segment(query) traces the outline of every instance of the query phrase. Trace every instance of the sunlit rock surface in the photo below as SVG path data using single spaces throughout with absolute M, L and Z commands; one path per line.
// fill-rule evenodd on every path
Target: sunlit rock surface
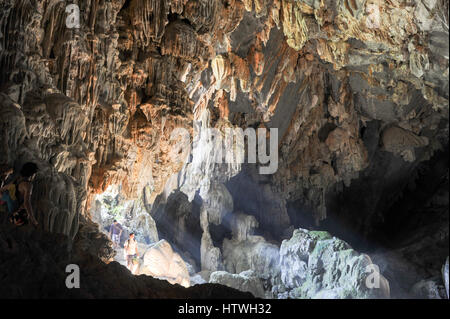
M 178 284 L 188 288 L 190 285 L 189 273 L 186 265 L 180 256 L 172 250 L 172 248 L 168 242 L 164 240 L 161 240 L 148 248 L 143 254 L 143 262 L 139 269 L 139 274 L 148 275 L 160 279 L 164 279 L 173 284 Z
M 230 273 L 219 272 L 211 274 L 210 282 L 222 283 L 231 287 L 254 284 L 254 280 L 250 281 L 241 273 L 246 270 L 253 271 L 252 276 L 256 276 L 263 285 L 264 289 L 264 294 L 259 293 L 254 296 L 264 296 L 268 298 L 279 298 L 308 299 L 312 298 L 327 299 L 343 299 L 390 298 L 389 282 L 373 265 L 371 258 L 352 249 L 349 244 L 323 231 L 310 231 L 302 229 L 298 229 L 293 232 L 292 238 L 283 241 L 280 247 L 267 243 L 261 238 L 254 237 L 246 240 L 224 242 L 224 252 L 225 268 Z M 370 286 L 373 282 L 377 287 Z M 370 281 L 376 277 L 376 281 Z
M 353 298 L 357 299 L 376 298 L 390 298 L 389 282 L 375 269 L 369 268 L 373 263 L 368 255 L 358 253 L 343 241 L 331 236 L 326 232 L 309 232 L 302 229 L 294 230 L 293 237 L 289 240 L 283 241 L 280 250 L 281 281 L 289 291 L 289 297 L 294 298 L 339 299 Z M 371 286 L 371 280 L 368 276 L 377 277 L 373 282 L 377 287 Z
M 223 271 L 219 271 L 213 272 L 210 276 L 209 283 L 217 283 L 243 291 L 250 292 L 257 298 L 265 298 L 265 293 L 262 281 L 255 274 L 252 270 L 248 270 L 237 274 L 231 274 L 227 272 Z
M 267 242 L 263 237 L 254 235 L 254 229 L 257 225 L 253 216 L 237 213 L 232 223 L 232 239 L 224 239 L 222 248 L 224 257 L 224 266 L 227 271 L 238 274 L 244 271 L 251 269 L 261 278 L 271 284 L 278 279 L 279 267 L 279 247 L 272 243 Z
M 139 242 L 146 244 L 155 243 L 159 241 L 158 233 L 155 222 L 145 207 L 144 199 L 140 198 L 136 200 L 130 200 L 121 195 L 121 191 L 120 187 L 112 185 L 103 193 L 95 196 L 92 203 L 90 212 L 93 221 L 99 224 L 99 228 L 106 234 L 109 234 L 110 228 L 114 220 L 118 221 L 122 227 L 123 231 L 120 240 L 122 246 L 132 231 Z

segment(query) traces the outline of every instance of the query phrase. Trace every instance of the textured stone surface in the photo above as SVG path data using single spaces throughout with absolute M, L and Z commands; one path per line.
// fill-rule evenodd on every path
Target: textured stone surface
M 227 271 L 233 273 L 239 273 L 246 270 L 252 269 L 262 278 L 269 281 L 276 280 L 279 269 L 279 247 L 273 244 L 268 243 L 261 237 L 250 240 L 242 241 L 224 240 L 223 247 L 224 266 Z
M 289 297 L 295 298 L 342 299 L 353 298 L 357 299 L 366 298 L 390 298 L 389 282 L 375 270 L 366 270 L 373 263 L 368 255 L 360 254 L 351 248 L 347 243 L 331 236 L 326 232 L 311 232 L 301 229 L 297 229 L 290 240 L 283 241 L 280 250 L 281 281 L 289 291 Z M 378 288 L 371 288 L 366 285 L 368 275 L 379 276 Z
M 419 299 L 444 299 L 445 297 L 445 290 L 443 286 L 438 284 L 436 281 L 430 280 L 422 280 L 413 286 L 411 291 L 412 295 Z
M 211 274 L 209 282 L 212 283 L 216 283 L 220 284 L 246 292 L 249 292 L 257 298 L 265 298 L 265 293 L 261 279 L 256 276 L 252 270 L 248 270 L 237 274 L 231 274 L 227 272 L 223 271 L 216 271 Z
M 143 255 L 143 262 L 139 269 L 139 274 L 147 275 L 161 279 L 165 279 L 172 284 L 178 284 L 186 287 L 190 287 L 190 282 L 188 269 L 185 263 L 179 255 L 173 251 L 171 245 L 165 240 L 161 240 L 148 248 Z
M 241 213 L 237 213 L 231 222 L 232 234 L 232 239 L 224 238 L 222 247 L 224 264 L 225 271 L 237 274 L 250 269 L 254 271 L 258 277 L 263 279 L 272 284 L 277 281 L 279 274 L 279 246 L 268 242 L 261 236 L 254 235 L 254 229 L 257 225 L 254 217 Z
M 0 273 L 8 275 L 0 277 L 0 297 L 13 299 L 22 298 L 50 298 L 54 299 L 67 298 L 156 298 L 160 299 L 169 298 L 185 299 L 212 298 L 226 299 L 231 298 L 252 298 L 252 294 L 242 292 L 222 285 L 212 284 L 198 285 L 194 287 L 186 288 L 179 285 L 173 285 L 164 280 L 160 280 L 144 275 L 134 276 L 123 266 L 116 262 L 104 263 L 98 257 L 72 246 L 71 241 L 64 235 L 38 231 L 29 226 L 24 226 L 20 230 L 8 225 L 0 225 L 0 245 L 2 253 L 0 255 Z M 70 264 L 75 264 L 79 266 L 80 272 L 80 289 L 68 289 L 65 284 L 68 274 L 65 267 Z
M 109 184 L 122 182 L 124 193 L 131 197 L 137 197 L 145 186 L 152 188 L 152 200 L 161 192 L 168 177 L 180 170 L 180 165 L 168 160 L 170 130 L 176 126 L 192 127 L 192 117 L 199 118 L 213 103 L 212 114 L 206 124 L 211 126 L 222 125 L 218 119 L 243 127 L 261 123 L 268 127 L 279 127 L 282 131 L 281 166 L 273 181 L 272 190 L 285 200 L 297 200 L 305 187 L 314 189 L 301 199 L 315 207 L 316 220 L 326 218 L 326 205 L 323 193 L 336 183 L 343 182 L 347 185 L 370 164 L 360 130 L 376 119 L 385 125 L 398 124 L 407 134 L 429 143 L 413 143 L 415 147 L 425 147 L 430 154 L 442 144 L 446 127 L 433 131 L 448 115 L 448 50 L 445 38 L 448 33 L 448 5 L 446 1 L 398 1 L 391 3 L 363 1 L 240 1 L 129 1 L 79 2 L 82 15 L 79 29 L 66 29 L 63 2 L 8 0 L 2 2 L 2 78 L 3 90 L 12 100 L 30 111 L 24 115 L 41 146 L 52 144 L 42 139 L 45 134 L 51 139 L 51 124 L 32 124 L 36 116 L 52 118 L 64 141 L 68 149 L 34 155 L 44 160 L 54 158 L 53 166 L 76 179 L 81 184 L 79 193 L 89 194 L 105 190 Z M 411 154 L 410 143 L 390 141 L 386 146 L 409 161 L 422 161 Z M 243 122 L 240 112 L 229 112 L 236 100 L 250 106 Z M 8 162 L 16 161 L 15 148 L 8 151 Z M 201 188 L 199 179 L 189 175 L 190 184 Z M 86 198 L 77 199 L 83 211 Z
M 97 223 L 99 227 L 105 234 L 109 234 L 110 227 L 115 219 L 121 224 L 123 231 L 120 241 L 122 245 L 128 237 L 129 233 L 133 232 L 138 242 L 149 244 L 158 242 L 159 238 L 158 231 L 154 220 L 145 207 L 144 199 L 140 198 L 136 200 L 128 200 L 122 196 L 119 187 L 110 186 L 104 193 L 95 196 L 91 205 L 90 213 L 93 221 Z

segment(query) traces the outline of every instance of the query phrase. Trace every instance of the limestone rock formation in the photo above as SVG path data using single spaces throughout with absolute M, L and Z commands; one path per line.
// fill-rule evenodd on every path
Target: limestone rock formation
M 123 266 L 116 262 L 107 264 L 95 256 L 85 251 L 72 247 L 70 239 L 64 235 L 35 230 L 32 226 L 25 226 L 19 230 L 9 225 L 0 225 L 0 245 L 2 253 L 0 257 L 0 270 L 3 275 L 0 279 L 0 297 L 4 299 L 13 299 L 24 298 L 28 299 L 47 298 L 55 299 L 80 298 L 97 299 L 101 298 L 114 299 L 126 298 L 145 299 L 151 298 L 164 299 L 170 298 L 183 299 L 217 298 L 221 299 L 236 298 L 251 299 L 252 295 L 219 284 L 208 284 L 187 288 L 143 275 L 134 276 Z M 66 279 L 68 274 L 66 270 L 68 265 L 78 265 L 80 272 L 80 289 L 66 289 Z
M 2 4 L 2 62 L 5 67 L 2 76 L 3 91 L 19 105 L 35 109 L 25 115 L 30 123 L 43 105 L 47 105 L 48 119 L 53 118 L 68 146 L 75 143 L 85 152 L 71 155 L 60 150 L 54 158 L 56 166 L 67 165 L 66 173 L 81 181 L 86 195 L 105 190 L 109 184 L 123 183 L 125 195 L 136 198 L 146 185 L 153 189 L 152 200 L 161 192 L 168 177 L 181 168 L 168 160 L 170 130 L 177 126 L 191 128 L 192 118 L 199 118 L 205 108 L 218 113 L 218 118 L 207 120 L 210 127 L 218 125 L 217 119 L 229 121 L 232 126 L 248 127 L 259 123 L 280 129 L 282 161 L 280 169 L 274 177 L 274 191 L 286 200 L 295 201 L 306 186 L 313 189 L 303 200 L 317 207 L 314 213 L 318 221 L 326 218 L 325 192 L 340 182 L 350 183 L 370 164 L 362 132 L 371 122 L 381 121 L 383 125 L 397 124 L 429 143 L 418 143 L 431 154 L 445 143 L 440 132 L 425 129 L 439 126 L 448 115 L 448 41 L 448 3 L 443 0 L 384 3 L 365 1 L 239 1 L 105 1 L 92 6 L 89 1 L 80 1 L 80 27 L 74 29 L 65 25 L 63 2 L 42 1 L 38 3 L 21 0 L 4 0 Z M 74 172 L 75 157 L 86 162 L 76 169 L 85 172 Z M 33 126 L 34 134 L 43 135 L 43 126 Z M 314 172 L 326 172 L 327 177 L 320 181 Z M 296 99 L 292 101 L 293 92 L 304 92 Z M 45 161 L 54 154 L 39 154 Z M 415 160 L 408 150 L 406 160 Z M 336 145 L 336 137 L 343 140 Z M 16 160 L 9 155 L 9 163 Z
M 216 283 L 220 284 L 240 290 L 240 291 L 249 292 L 253 295 L 258 298 L 265 298 L 265 293 L 261 279 L 256 276 L 252 270 L 248 270 L 237 274 L 231 274 L 227 272 L 223 271 L 219 271 L 213 272 L 210 276 L 209 283 Z
M 351 248 L 347 243 L 323 231 L 310 231 L 302 229 L 296 229 L 289 240 L 284 240 L 280 247 L 266 242 L 260 237 L 255 236 L 242 240 L 225 240 L 223 246 L 223 256 L 226 272 L 221 271 L 211 273 L 210 282 L 222 283 L 231 287 L 252 286 L 254 296 L 263 296 L 269 298 L 318 298 L 322 299 L 371 298 L 390 298 L 390 288 L 389 283 L 368 255 L 359 253 Z M 261 284 L 264 292 L 256 294 L 254 284 Z M 258 281 L 248 279 L 247 271 L 258 279 Z
M 279 247 L 271 243 L 267 243 L 262 237 L 251 240 L 236 242 L 225 239 L 223 245 L 223 251 L 224 267 L 226 271 L 237 274 L 250 269 L 255 271 L 259 277 L 269 282 L 274 281 L 276 282 L 279 271 Z
M 127 199 L 122 196 L 119 187 L 110 186 L 105 192 L 94 197 L 90 212 L 93 221 L 97 223 L 99 227 L 104 233 L 109 234 L 110 227 L 115 219 L 121 224 L 123 231 L 120 241 L 122 245 L 128 237 L 129 233 L 133 232 L 138 242 L 149 244 L 159 242 L 158 231 L 154 220 L 145 207 L 144 200 L 141 198 L 137 200 L 131 200 Z
M 203 231 L 201 239 L 200 254 L 201 252 L 201 266 L 202 270 L 214 271 L 223 269 L 222 255 L 219 247 L 215 247 L 210 232 L 210 224 L 220 225 L 224 216 L 233 211 L 233 200 L 226 187 L 222 184 L 212 184 L 210 187 L 207 197 L 202 201 L 202 205 L 200 209 L 200 225 Z
M 101 260 L 106 263 L 111 261 L 117 253 L 114 251 L 112 243 L 107 236 L 99 231 L 99 226 L 91 221 L 82 219 L 80 228 L 77 234 L 74 239 L 74 243 L 73 244 L 76 250 L 80 251 L 84 251 L 86 253 L 97 257 Z
M 350 298 L 390 298 L 389 282 L 380 274 L 376 268 L 370 269 L 372 262 L 369 256 L 356 252 L 345 242 L 331 236 L 325 232 L 309 232 L 302 229 L 297 229 L 290 240 L 283 241 L 280 251 L 281 280 L 287 289 L 291 289 L 288 295 L 293 298 L 343 299 Z M 375 278 L 376 286 L 372 287 L 367 284 L 369 274 Z
M 428 139 L 425 137 L 420 137 L 399 127 L 390 127 L 383 131 L 383 135 L 382 139 L 384 147 L 388 151 L 401 156 L 407 161 L 413 162 L 415 160 L 414 149 L 415 148 L 426 146 L 428 143 Z
M 253 235 L 254 229 L 256 225 L 254 217 L 240 213 L 236 214 L 232 222 L 232 239 L 224 239 L 222 249 L 223 253 L 224 265 L 225 270 L 232 273 L 238 274 L 244 271 L 253 270 L 261 278 L 271 284 L 278 279 L 279 267 L 279 247 L 272 243 L 267 242 L 262 236 L 257 236 Z
M 178 284 L 185 287 L 189 287 L 190 285 L 189 273 L 186 265 L 180 255 L 174 252 L 170 244 L 166 240 L 162 240 L 150 246 L 145 252 L 143 256 L 143 262 L 139 269 L 139 274 L 148 275 L 157 278 L 166 280 L 173 284 Z
M 422 280 L 413 286 L 411 291 L 412 295 L 419 299 L 443 299 L 446 297 L 445 294 L 444 287 L 438 284 L 436 281 L 432 280 Z

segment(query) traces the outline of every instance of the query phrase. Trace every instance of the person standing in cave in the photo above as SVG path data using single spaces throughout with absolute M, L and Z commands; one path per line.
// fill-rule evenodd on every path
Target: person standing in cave
M 125 258 L 127 262 L 127 268 L 133 273 L 131 274 L 135 274 L 137 269 L 138 263 L 138 259 L 139 255 L 137 247 L 137 242 L 135 239 L 135 235 L 132 231 L 129 236 L 128 240 L 125 242 L 124 246 L 124 250 Z
M 33 225 L 37 226 L 38 222 L 35 218 L 31 204 L 31 198 L 33 186 L 32 182 L 38 170 L 38 167 L 35 163 L 27 162 L 22 167 L 19 173 L 19 176 L 0 188 L 1 199 L 7 203 L 9 214 L 9 220 L 17 226 L 21 226 L 28 223 L 29 220 Z
M 120 244 L 120 240 L 123 229 L 120 223 L 117 222 L 117 220 L 114 220 L 110 227 L 109 234 L 110 239 L 112 240 L 114 249 L 116 249 L 118 248 Z

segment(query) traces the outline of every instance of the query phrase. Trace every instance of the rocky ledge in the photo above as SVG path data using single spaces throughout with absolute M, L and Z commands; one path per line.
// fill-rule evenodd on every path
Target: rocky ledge
M 105 263 L 96 256 L 89 254 L 66 236 L 38 230 L 29 225 L 18 228 L 8 225 L 0 225 L 0 298 L 148 298 L 168 298 L 185 299 L 218 298 L 222 299 L 235 298 L 253 298 L 252 294 L 243 292 L 219 284 L 205 284 L 187 288 L 177 285 L 172 285 L 166 281 L 157 279 L 144 275 L 134 276 L 123 266 L 116 262 Z M 66 285 L 66 279 L 73 271 L 66 272 L 66 267 L 73 264 L 78 266 L 80 271 L 80 288 L 69 289 Z

